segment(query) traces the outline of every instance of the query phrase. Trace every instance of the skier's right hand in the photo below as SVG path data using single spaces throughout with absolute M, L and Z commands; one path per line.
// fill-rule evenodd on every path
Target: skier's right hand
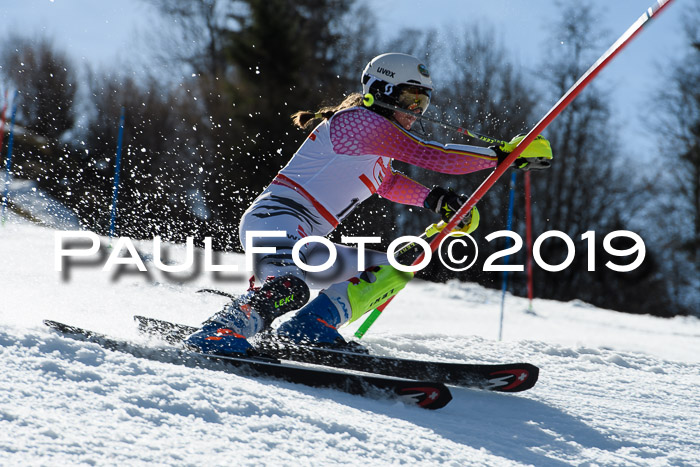
M 438 186 L 434 186 L 427 196 L 424 202 L 424 207 L 439 214 L 445 223 L 449 222 L 454 215 L 468 199 L 465 195 L 459 195 L 451 189 L 446 189 Z M 468 232 L 465 229 L 465 233 L 471 232 L 478 226 L 479 218 L 478 212 L 475 207 L 458 223 L 457 229 L 461 230 L 467 227 Z
M 476 207 L 473 207 L 469 214 L 452 230 L 452 233 L 456 233 L 469 234 L 476 230 L 479 224 L 480 216 Z M 433 224 L 427 228 L 425 232 L 429 238 L 444 230 L 447 223 L 444 221 L 440 221 L 439 223 Z

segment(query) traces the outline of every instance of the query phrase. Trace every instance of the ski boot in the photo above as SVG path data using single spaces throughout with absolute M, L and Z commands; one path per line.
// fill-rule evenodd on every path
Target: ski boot
M 412 273 L 402 272 L 388 265 L 372 267 L 347 281 L 336 284 L 320 292 L 318 296 L 297 312 L 294 316 L 279 327 L 277 333 L 280 338 L 289 340 L 295 343 L 302 343 L 331 348 L 340 348 L 357 351 L 364 348 L 358 344 L 347 342 L 336 329 L 343 324 L 354 321 L 369 311 L 384 303 L 401 290 L 412 277 Z
M 204 323 L 201 329 L 190 335 L 185 341 L 185 346 L 198 352 L 232 356 L 255 354 L 254 350 L 248 339 L 269 326 L 278 317 L 290 311 L 296 310 L 306 304 L 310 296 L 308 287 L 304 281 L 294 276 L 283 276 L 278 278 L 269 277 L 261 287 L 253 287 L 254 278 L 251 278 L 251 286 L 248 291 L 235 299 L 222 310 Z

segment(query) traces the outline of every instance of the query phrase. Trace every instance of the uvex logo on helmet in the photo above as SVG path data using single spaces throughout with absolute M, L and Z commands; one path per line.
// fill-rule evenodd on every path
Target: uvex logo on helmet
M 395 72 L 382 67 L 378 67 L 377 69 L 377 73 L 385 75 L 390 77 L 393 78 L 395 77 Z

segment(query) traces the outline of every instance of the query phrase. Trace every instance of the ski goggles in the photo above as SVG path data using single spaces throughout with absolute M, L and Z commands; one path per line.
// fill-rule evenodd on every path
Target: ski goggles
M 432 91 L 426 88 L 417 86 L 408 86 L 401 89 L 398 96 L 397 101 L 399 107 L 412 111 L 420 108 L 421 114 L 425 113 L 429 105 L 431 97 Z

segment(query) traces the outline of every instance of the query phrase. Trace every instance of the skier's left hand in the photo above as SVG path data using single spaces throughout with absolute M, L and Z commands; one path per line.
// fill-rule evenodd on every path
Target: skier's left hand
M 513 166 L 521 170 L 541 170 L 549 168 L 551 165 L 550 161 L 553 157 L 552 151 L 549 141 L 539 134 L 523 151 L 513 164 Z M 509 142 L 501 145 L 490 147 L 497 154 L 499 164 L 503 162 L 507 157 L 525 137 L 525 135 L 518 135 Z

